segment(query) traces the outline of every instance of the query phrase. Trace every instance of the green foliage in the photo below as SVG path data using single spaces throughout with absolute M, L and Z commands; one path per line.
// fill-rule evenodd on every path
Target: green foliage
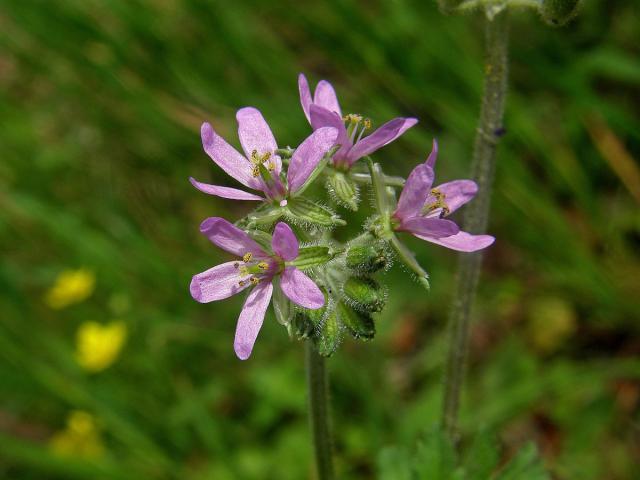
M 2 0 L 0 10 L 0 380 L 0 477 L 15 479 L 123 478 L 150 479 L 301 479 L 310 475 L 302 348 L 268 314 L 250 362 L 237 362 L 231 344 L 242 297 L 203 306 L 189 298 L 190 276 L 229 259 L 198 234 L 199 221 L 214 214 L 237 219 L 253 206 L 213 198 L 191 188 L 187 177 L 231 187 L 239 187 L 207 158 L 199 142 L 199 126 L 206 119 L 237 148 L 234 111 L 245 104 L 259 106 L 283 145 L 295 145 L 311 131 L 297 102 L 296 75 L 303 70 L 312 80 L 326 78 L 335 84 L 343 109 L 371 116 L 375 127 L 396 116 L 418 116 L 421 122 L 380 152 L 385 173 L 405 176 L 415 163 L 425 159 L 434 135 L 440 142 L 439 181 L 467 176 L 482 79 L 481 30 L 473 16 L 441 17 L 435 2 L 404 0 L 363 3 L 358 1 L 296 2 L 173 0 L 38 1 Z M 636 479 L 633 445 L 638 421 L 639 248 L 638 188 L 632 173 L 640 153 L 640 113 L 635 99 L 640 88 L 639 13 L 634 2 L 585 2 L 579 16 L 564 29 L 547 29 L 529 12 L 513 14 L 511 76 L 504 139 L 500 146 L 489 230 L 498 240 L 487 253 L 476 306 L 468 381 L 461 416 L 464 433 L 476 432 L 480 423 L 498 432 L 510 452 L 521 438 L 537 438 L 549 469 L 558 479 Z M 364 343 L 348 341 L 329 361 L 340 479 L 371 478 L 382 446 L 413 438 L 439 416 L 445 329 L 456 257 L 437 246 L 409 239 L 411 248 L 430 273 L 433 288 L 428 295 L 398 266 L 379 276 L 393 293 L 376 321 L 376 341 Z M 130 332 L 123 352 L 111 367 L 94 375 L 81 370 L 75 359 L 75 334 L 82 322 L 124 320 Z M 76 408 L 98 417 L 106 455 L 100 459 L 54 456 L 48 444 Z M 51 310 L 43 299 L 60 271 L 84 267 L 96 273 L 94 295 L 62 310 Z M 562 329 L 544 327 L 546 322 L 559 322 L 558 314 L 538 313 L 550 297 L 575 319 L 575 329 L 540 345 L 536 338 Z M 369 201 L 367 187 L 362 185 L 362 205 Z
M 388 447 L 382 450 L 378 458 L 379 480 L 511 480 L 549 480 L 550 477 L 543 467 L 534 444 L 528 444 L 521 448 L 504 466 L 500 466 L 498 446 L 492 436 L 486 433 L 478 435 L 464 455 L 458 463 L 456 450 L 446 435 L 439 429 L 433 429 L 422 437 L 416 448 L 411 450 L 401 447 Z

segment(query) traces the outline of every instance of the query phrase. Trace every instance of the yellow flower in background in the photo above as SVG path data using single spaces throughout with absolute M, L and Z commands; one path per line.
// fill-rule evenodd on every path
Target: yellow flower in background
M 79 269 L 75 270 L 66 270 L 61 272 L 56 279 L 54 284 L 45 296 L 45 301 L 50 308 L 55 309 L 61 309 L 73 304 L 78 303 L 88 298 L 93 293 L 95 285 L 95 275 L 92 271 L 85 269 Z
M 76 359 L 79 365 L 86 370 L 92 372 L 97 372 L 105 369 L 114 363 L 122 349 L 127 337 L 127 329 L 125 323 L 121 321 L 115 321 L 108 324 L 103 324 L 91 322 L 84 322 L 79 328 L 76 335 Z
M 54 434 L 49 441 L 49 448 L 56 454 L 64 456 L 72 456 L 84 458 L 97 458 L 104 454 L 104 447 L 96 419 L 90 413 L 83 411 L 77 410 L 71 412 L 68 417 L 65 429 Z
M 550 297 L 544 297 L 542 298 L 534 299 L 530 305 L 528 315 L 529 319 L 528 330 L 529 337 L 536 349 L 543 353 L 550 353 L 561 347 L 576 331 L 578 326 L 577 317 L 572 305 L 562 298 Z

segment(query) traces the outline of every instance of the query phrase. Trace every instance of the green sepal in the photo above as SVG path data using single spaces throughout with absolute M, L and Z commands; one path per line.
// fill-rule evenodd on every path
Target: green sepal
M 249 236 L 260 245 L 260 246 L 265 252 L 271 251 L 272 247 L 272 235 L 262 230 L 254 229 L 248 231 Z
M 240 227 L 249 229 L 252 228 L 263 228 L 271 226 L 281 218 L 285 213 L 284 209 L 281 207 L 265 203 L 250 213 L 243 219 L 236 224 Z
M 353 211 L 357 211 L 360 198 L 359 197 L 359 189 L 356 183 L 342 172 L 334 171 L 327 177 L 327 182 L 326 187 L 331 198 L 335 200 L 338 204 Z
M 290 198 L 284 210 L 285 216 L 290 219 L 293 223 L 307 224 L 322 228 L 333 228 L 337 226 L 346 225 L 346 222 L 342 219 L 330 209 L 324 206 L 302 197 Z
M 357 339 L 364 339 L 368 340 L 374 338 L 376 332 L 374 320 L 370 314 L 357 311 L 341 302 L 338 305 L 338 310 L 340 317 L 342 323 L 353 337 Z
M 345 282 L 343 286 L 343 291 L 345 298 L 350 304 L 354 308 L 364 312 L 380 312 L 384 307 L 386 303 L 386 291 L 373 279 L 369 277 L 350 277 Z
M 540 9 L 540 14 L 546 23 L 553 26 L 562 26 L 566 24 L 576 16 L 581 2 L 581 0 L 543 0 Z
M 292 304 L 288 298 L 284 294 L 279 286 L 279 279 L 275 277 L 273 281 L 275 284 L 273 290 L 272 302 L 276 318 L 279 323 L 284 326 L 290 331 L 290 326 L 294 316 L 294 309 Z
M 333 258 L 330 248 L 326 246 L 312 246 L 308 247 L 299 248 L 299 253 L 295 260 L 287 263 L 296 267 L 301 270 L 304 270 L 325 264 Z

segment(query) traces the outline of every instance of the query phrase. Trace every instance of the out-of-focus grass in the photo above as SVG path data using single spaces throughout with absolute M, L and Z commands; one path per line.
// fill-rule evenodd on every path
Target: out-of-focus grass
M 324 2 L 109 1 L 4 1 L 0 7 L 0 240 L 0 473 L 8 479 L 65 478 L 298 479 L 310 476 L 302 351 L 269 316 L 250 362 L 237 362 L 231 346 L 240 299 L 203 306 L 193 302 L 186 291 L 190 276 L 223 259 L 197 232 L 198 223 L 210 214 L 238 218 L 247 206 L 203 196 L 188 185 L 187 176 L 234 185 L 200 150 L 198 124 L 206 119 L 235 144 L 235 109 L 253 104 L 262 110 L 282 145 L 294 145 L 309 132 L 297 100 L 296 74 L 304 70 L 313 81 L 326 77 L 335 84 L 345 110 L 367 114 L 378 124 L 395 115 L 417 115 L 422 122 L 377 156 L 391 174 L 404 174 L 427 154 L 432 136 L 440 139 L 439 181 L 466 175 L 482 77 L 481 31 L 475 18 L 442 18 L 432 3 L 404 0 L 368 3 L 345 0 Z M 506 456 L 529 438 L 536 440 L 558 479 L 637 479 L 639 446 L 640 217 L 627 176 L 620 179 L 620 156 L 602 149 L 601 138 L 614 138 L 637 170 L 640 153 L 640 69 L 639 14 L 630 2 L 588 2 L 579 18 L 565 29 L 550 30 L 531 14 L 513 15 L 511 80 L 505 140 L 501 146 L 490 230 L 499 239 L 488 253 L 472 340 L 469 386 L 463 408 L 464 429 L 472 433 L 481 426 L 500 432 Z M 365 345 L 347 342 L 332 361 L 333 403 L 341 478 L 370 478 L 377 453 L 386 443 L 408 443 L 438 420 L 444 331 L 455 260 L 453 253 L 408 239 L 432 275 L 433 291 L 427 296 L 397 268 L 386 275 L 391 288 L 390 306 L 379 319 L 377 340 Z M 76 330 L 84 321 L 125 321 L 130 335 L 118 361 L 105 371 L 89 375 L 78 366 L 74 357 Z M 98 458 L 58 457 L 47 445 L 73 410 L 88 411 L 97 421 L 106 452 Z M 44 297 L 60 271 L 82 267 L 96 273 L 96 290 L 89 299 L 58 311 L 49 308 Z

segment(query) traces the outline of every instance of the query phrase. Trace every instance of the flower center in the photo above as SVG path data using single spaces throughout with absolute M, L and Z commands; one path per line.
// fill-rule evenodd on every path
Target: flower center
M 430 199 L 432 196 L 435 200 L 430 203 L 426 203 L 422 211 L 423 214 L 428 214 L 438 209 L 442 209 L 439 215 L 441 219 L 442 218 L 450 213 L 450 209 L 445 201 L 446 195 L 436 188 L 433 188 L 430 193 Z
M 244 287 L 249 282 L 254 285 L 256 285 L 264 278 L 270 267 L 269 263 L 263 260 L 257 261 L 253 258 L 253 252 L 246 252 L 242 258 L 242 262 L 239 261 L 234 263 L 234 266 L 238 271 L 239 278 L 238 285 Z
M 275 164 L 271 158 L 273 153 L 269 152 L 266 152 L 262 154 L 258 154 L 257 150 L 254 149 L 251 154 L 251 158 L 250 160 L 253 166 L 252 171 L 253 177 L 257 177 L 261 176 L 262 171 L 261 166 L 268 172 L 273 172 L 275 169 Z
M 255 178 L 261 178 L 264 186 L 263 190 L 269 198 L 279 201 L 286 195 L 286 190 L 280 178 L 275 171 L 276 166 L 272 152 L 266 152 L 260 155 L 256 150 L 252 150 L 250 161 L 252 165 L 252 176 Z
M 370 119 L 362 116 L 358 114 L 348 114 L 343 116 L 343 120 L 347 129 L 347 133 L 352 143 L 357 143 L 362 137 L 365 131 L 370 129 L 372 124 Z

